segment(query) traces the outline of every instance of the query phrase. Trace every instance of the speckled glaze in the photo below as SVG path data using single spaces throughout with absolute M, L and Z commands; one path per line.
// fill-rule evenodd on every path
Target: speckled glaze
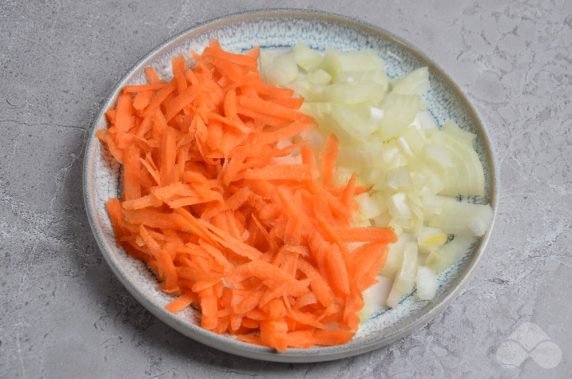
M 288 362 L 311 362 L 331 360 L 367 352 L 385 345 L 410 333 L 437 315 L 469 279 L 483 254 L 490 230 L 457 265 L 441 275 L 438 294 L 433 301 L 419 301 L 410 296 L 394 309 L 375 314 L 362 324 L 354 339 L 345 345 L 301 350 L 293 349 L 278 354 L 268 349 L 240 342 L 231 337 L 214 334 L 198 327 L 196 312 L 190 309 L 175 315 L 166 311 L 163 306 L 170 301 L 170 297 L 158 291 L 156 280 L 143 264 L 131 258 L 115 245 L 111 226 L 104 207 L 105 202 L 111 197 L 117 197 L 119 192 L 118 167 L 106 154 L 95 137 L 96 130 L 107 127 L 103 111 L 113 104 L 120 87 L 143 82 L 143 67 L 152 66 L 164 77 L 170 77 L 170 59 L 175 54 L 183 54 L 188 57 L 191 50 L 200 52 L 212 38 L 219 39 L 225 49 L 240 51 L 259 45 L 264 48 L 278 48 L 291 46 L 300 40 L 319 50 L 329 47 L 343 50 L 374 49 L 384 61 L 390 78 L 397 77 L 421 66 L 429 66 L 431 88 L 425 97 L 427 108 L 440 125 L 451 117 L 463 128 L 477 134 L 477 150 L 485 168 L 487 201 L 496 209 L 496 186 L 494 165 L 486 133 L 474 110 L 457 87 L 434 63 L 401 40 L 378 28 L 344 17 L 325 13 L 295 10 L 274 10 L 243 13 L 211 21 L 183 33 L 158 47 L 138 63 L 113 90 L 95 121 L 87 144 L 84 165 L 84 199 L 91 226 L 103 255 L 115 274 L 136 299 L 160 319 L 182 333 L 202 343 L 227 352 L 255 359 Z

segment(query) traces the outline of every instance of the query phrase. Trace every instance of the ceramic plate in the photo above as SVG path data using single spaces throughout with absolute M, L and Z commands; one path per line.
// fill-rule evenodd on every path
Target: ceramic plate
M 363 323 L 352 341 L 342 346 L 293 349 L 283 353 L 276 353 L 269 349 L 240 342 L 231 337 L 212 333 L 197 326 L 197 312 L 190 309 L 175 315 L 166 311 L 164 307 L 171 299 L 157 290 L 157 282 L 143 264 L 133 259 L 115 245 L 111 226 L 103 205 L 111 197 L 117 197 L 119 193 L 119 173 L 117 165 L 113 165 L 95 136 L 97 129 L 107 128 L 104 112 L 115 100 L 120 88 L 125 85 L 143 83 L 143 67 L 152 66 L 164 76 L 170 76 L 170 61 L 173 55 L 182 53 L 188 56 L 191 50 L 201 52 L 210 39 L 218 39 L 226 50 L 242 51 L 258 45 L 264 48 L 284 48 L 301 41 L 321 51 L 328 47 L 344 50 L 374 49 L 386 63 L 388 77 L 394 78 L 421 66 L 429 66 L 431 88 L 425 97 L 427 108 L 440 125 L 450 117 L 463 128 L 477 134 L 477 150 L 485 169 L 487 198 L 494 210 L 496 206 L 494 166 L 487 135 L 475 112 L 457 86 L 429 59 L 409 45 L 386 31 L 353 19 L 325 13 L 297 10 L 273 10 L 249 12 L 220 18 L 193 28 L 160 45 L 131 69 L 112 92 L 95 121 L 88 141 L 84 163 L 84 189 L 85 205 L 93 231 L 102 253 L 115 274 L 139 302 L 160 319 L 180 332 L 206 345 L 231 353 L 255 359 L 288 362 L 311 362 L 332 360 L 364 353 L 388 344 L 409 334 L 433 318 L 455 297 L 474 271 L 484 252 L 488 234 L 480 240 L 456 266 L 440 276 L 438 294 L 433 301 L 418 301 L 412 296 L 407 298 L 395 309 L 379 312 Z

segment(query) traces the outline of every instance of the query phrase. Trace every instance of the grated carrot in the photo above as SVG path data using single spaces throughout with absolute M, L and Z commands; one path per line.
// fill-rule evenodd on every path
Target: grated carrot
M 172 312 L 179 312 L 193 305 L 201 314 L 200 325 L 210 331 L 235 335 L 240 341 L 268 346 L 280 351 L 293 347 L 307 348 L 316 345 L 333 345 L 345 343 L 355 334 L 359 324 L 358 312 L 363 305 L 362 291 L 372 285 L 387 256 L 387 244 L 396 240 L 393 230 L 384 228 L 357 228 L 350 225 L 355 195 L 366 190 L 357 186 L 354 175 L 344 187 L 333 184 L 338 141 L 330 135 L 317 165 L 315 152 L 302 143 L 279 148 L 280 144 L 315 126 L 314 120 L 299 111 L 303 99 L 293 97 L 293 90 L 271 86 L 261 79 L 257 68 L 258 48 L 241 55 L 225 51 L 213 40 L 201 55 L 193 53 L 196 64 L 189 68 L 183 55 L 172 60 L 173 79 L 164 82 L 151 67 L 144 70 L 149 83 L 126 86 L 120 94 L 115 107 L 107 111 L 108 128 L 96 134 L 122 168 L 122 199 L 109 199 L 107 208 L 117 243 L 135 258 L 143 260 L 159 279 L 161 291 L 176 297 L 165 307 Z M 279 159 L 299 150 L 301 163 L 280 164 Z M 357 249 L 350 250 L 349 242 L 366 242 Z

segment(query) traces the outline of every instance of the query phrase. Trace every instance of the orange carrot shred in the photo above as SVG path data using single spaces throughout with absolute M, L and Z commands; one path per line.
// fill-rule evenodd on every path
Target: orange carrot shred
M 335 168 L 335 164 L 337 152 L 337 146 L 338 142 L 335 136 L 331 135 L 327 138 L 325 145 L 324 151 L 322 157 L 322 178 L 323 182 L 326 187 L 331 187 L 333 178 Z
M 341 239 L 347 242 L 380 242 L 386 244 L 396 242 L 396 236 L 394 232 L 391 228 L 367 227 L 348 227 L 336 229 L 336 232 Z
M 170 302 L 166 307 L 166 309 L 173 313 L 177 313 L 183 310 L 189 306 L 195 301 L 196 295 L 190 292 L 186 292 L 181 295 Z

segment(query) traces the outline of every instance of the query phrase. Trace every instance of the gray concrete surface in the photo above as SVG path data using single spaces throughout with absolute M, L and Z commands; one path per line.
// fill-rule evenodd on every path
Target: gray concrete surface
M 572 173 L 572 2 L 568 0 L 538 1 L 356 1 L 190 1 L 0 1 L 0 378 L 192 378 L 291 377 L 350 378 L 367 377 L 564 378 L 572 374 L 572 269 Z M 241 10 L 285 5 L 304 8 L 320 8 L 360 18 L 383 27 L 412 42 L 450 73 L 481 113 L 491 135 L 501 175 L 500 210 L 488 254 L 476 276 L 462 295 L 428 326 L 385 349 L 346 360 L 322 364 L 296 366 L 256 362 L 231 356 L 195 343 L 163 325 L 138 304 L 115 279 L 99 253 L 84 214 L 80 184 L 84 136 L 98 108 L 115 83 L 141 56 L 165 39 L 203 20 Z M 500 364 L 527 350 L 530 358 L 511 369 Z M 546 333 L 534 329 L 522 330 L 529 321 Z M 540 349 L 539 339 L 552 339 Z

